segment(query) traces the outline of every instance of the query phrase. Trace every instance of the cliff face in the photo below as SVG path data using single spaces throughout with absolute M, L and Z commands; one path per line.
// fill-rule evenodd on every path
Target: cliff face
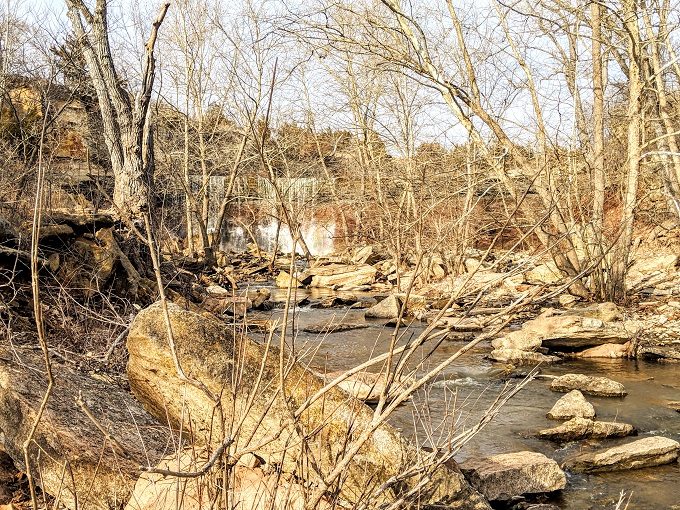
M 76 184 L 89 180 L 91 175 L 104 176 L 109 172 L 110 160 L 103 136 L 102 121 L 96 99 L 73 91 L 64 85 L 49 83 L 45 80 L 16 76 L 8 78 L 8 93 L 0 111 L 0 136 L 10 139 L 16 145 L 22 142 L 37 147 L 43 123 L 46 127 L 46 143 L 47 153 L 50 159 L 49 172 L 52 181 Z

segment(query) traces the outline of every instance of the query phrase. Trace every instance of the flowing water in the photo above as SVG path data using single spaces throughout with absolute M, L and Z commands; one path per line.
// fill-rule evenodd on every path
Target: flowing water
M 437 381 L 400 408 L 390 422 L 413 439 L 427 446 L 442 446 L 452 426 L 458 432 L 475 424 L 502 391 L 508 381 L 501 366 L 487 361 L 483 356 L 491 349 L 488 344 L 481 344 L 443 371 Z M 542 373 L 556 375 L 573 372 L 610 377 L 624 384 L 628 392 L 626 398 L 587 397 L 596 408 L 598 420 L 630 422 L 638 429 L 640 437 L 660 434 L 680 441 L 680 414 L 668 408 L 665 402 L 680 399 L 680 369 L 678 365 L 629 360 L 578 360 L 543 368 Z M 580 441 L 563 445 L 538 439 L 533 435 L 540 429 L 558 424 L 544 416 L 561 394 L 550 391 L 546 380 L 533 380 L 503 407 L 500 414 L 457 453 L 456 460 L 526 450 L 540 452 L 560 462 L 576 452 L 617 445 L 634 439 Z M 613 509 L 622 490 L 631 495 L 630 509 L 649 510 L 680 508 L 680 463 L 665 466 L 614 473 L 591 475 L 568 474 L 568 487 L 550 502 L 565 510 Z M 297 330 L 295 345 L 298 352 L 305 353 L 312 366 L 329 371 L 353 367 L 386 350 L 390 341 L 391 328 L 382 327 L 381 321 L 369 321 L 370 327 L 324 335 L 303 333 L 301 327 L 332 322 L 364 322 L 363 311 L 350 309 L 315 309 L 303 307 L 296 312 L 292 326 Z M 426 360 L 425 370 L 448 357 L 462 346 L 464 342 L 447 340 Z M 405 330 L 404 342 L 422 331 L 424 324 L 415 322 Z M 317 298 L 337 294 L 316 290 L 310 297 Z M 281 317 L 281 309 L 263 315 Z

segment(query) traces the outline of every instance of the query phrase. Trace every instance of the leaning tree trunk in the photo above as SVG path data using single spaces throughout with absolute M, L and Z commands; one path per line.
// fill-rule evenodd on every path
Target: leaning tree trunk
M 124 87 L 115 67 L 111 52 L 109 40 L 106 0 L 97 0 L 93 11 L 81 0 L 66 0 L 68 15 L 75 33 L 79 40 L 90 77 L 97 95 L 103 123 L 103 134 L 110 156 L 114 179 L 113 206 L 117 214 L 123 218 L 135 219 L 148 210 L 152 175 L 154 166 L 149 113 L 149 107 L 155 74 L 155 64 L 154 51 L 158 30 L 164 18 L 170 3 L 164 3 L 154 23 L 145 48 L 140 89 L 134 95 Z

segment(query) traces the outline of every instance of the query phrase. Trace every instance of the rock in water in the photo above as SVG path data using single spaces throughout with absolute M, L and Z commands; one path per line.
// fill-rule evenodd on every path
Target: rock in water
M 660 436 L 649 437 L 597 452 L 580 454 L 567 460 L 564 465 L 572 471 L 585 473 L 615 471 L 641 468 L 662 465 L 676 461 L 680 448 L 680 443 L 672 439 Z
M 295 288 L 299 288 L 303 286 L 301 282 L 297 278 L 292 276 L 287 272 L 282 270 L 276 278 L 275 283 L 278 288 L 286 288 L 290 287 Z
M 311 277 L 310 287 L 341 288 L 347 289 L 364 285 L 369 285 L 374 282 L 377 271 L 374 267 L 366 264 L 357 266 L 340 264 L 330 264 L 308 269 L 305 274 Z
M 365 323 L 333 323 L 332 321 L 324 324 L 318 324 L 305 326 L 301 329 L 307 333 L 320 334 L 328 334 L 347 331 L 351 330 L 367 328 L 369 325 Z
M 565 488 L 566 484 L 566 476 L 555 461 L 542 454 L 528 451 L 496 455 L 485 459 L 478 459 L 466 461 L 459 466 L 470 482 L 491 501 L 498 500 L 506 500 L 524 494 L 551 492 Z
M 373 404 L 378 403 L 382 393 L 387 392 L 387 402 L 393 400 L 398 394 L 414 382 L 413 378 L 401 375 L 394 377 L 388 391 L 386 392 L 387 388 L 387 378 L 385 373 L 378 374 L 366 372 L 359 372 L 345 379 L 338 386 L 360 400 Z M 340 376 L 344 375 L 344 371 L 329 372 L 321 376 L 328 383 Z
M 616 316 L 606 303 L 598 308 L 589 308 L 578 310 L 572 310 L 566 315 L 552 315 L 546 312 L 532 320 L 525 322 L 520 330 L 512 331 L 503 337 L 492 340 L 492 347 L 497 348 L 513 348 L 525 350 L 535 350 L 540 346 L 559 351 L 576 351 L 608 343 L 623 344 L 629 341 L 637 331 L 637 323 L 617 321 L 606 321 L 598 317 L 612 318 Z
M 494 361 L 508 363 L 512 363 L 518 365 L 535 365 L 541 363 L 548 364 L 560 361 L 560 358 L 553 356 L 546 355 L 536 352 L 512 348 L 499 348 L 494 350 L 489 354 L 489 358 Z
M 635 433 L 635 429 L 632 425 L 623 423 L 595 421 L 584 418 L 576 417 L 556 427 L 542 430 L 537 434 L 540 438 L 566 442 L 590 438 L 626 437 Z
M 575 354 L 575 357 L 582 358 L 610 358 L 614 359 L 630 357 L 631 343 L 630 341 L 623 344 L 604 344 L 599 346 L 586 349 Z
M 566 374 L 553 380 L 550 386 L 551 391 L 566 392 L 577 389 L 584 393 L 597 396 L 612 397 L 624 397 L 627 393 L 622 384 L 604 377 L 590 376 L 582 374 Z
M 370 308 L 365 313 L 366 318 L 395 319 L 399 317 L 401 303 L 399 299 L 396 295 L 391 295 Z
M 595 417 L 595 410 L 592 404 L 586 400 L 580 390 L 572 390 L 558 400 L 547 414 L 548 418 L 556 420 L 568 420 L 577 417 L 591 419 Z
M 190 377 L 201 382 L 214 396 L 219 394 L 225 423 L 242 423 L 231 449 L 236 452 L 257 446 L 256 453 L 268 463 L 281 466 L 284 473 L 299 473 L 299 462 L 306 455 L 301 446 L 303 438 L 314 452 L 316 468 L 306 473 L 312 483 L 334 470 L 349 446 L 363 434 L 368 438 L 344 470 L 339 495 L 352 506 L 372 492 L 371 504 L 393 502 L 419 484 L 420 476 L 413 476 L 384 490 L 377 489 L 418 462 L 421 452 L 389 424 L 373 425 L 373 410 L 338 388 L 333 388 L 300 414 L 295 425 L 290 422 L 290 415 L 325 385 L 322 380 L 273 346 L 261 345 L 244 336 L 234 336 L 231 328 L 213 317 L 183 310 L 170 304 L 169 313 L 178 359 L 183 370 Z M 221 427 L 214 401 L 202 391 L 179 379 L 169 347 L 163 312 L 158 303 L 140 312 L 131 325 L 127 343 L 129 352 L 128 375 L 132 391 L 151 413 L 169 420 L 172 425 L 192 432 L 197 445 L 221 443 L 219 431 Z M 463 510 L 489 509 L 488 504 L 454 469 L 443 466 L 423 475 L 429 477 L 429 483 L 416 495 L 424 505 L 445 501 L 452 508 Z M 285 366 L 283 398 L 280 389 L 280 353 Z
M 95 510 L 105 510 L 122 507 L 128 499 L 139 473 L 139 466 L 149 463 L 156 464 L 167 452 L 167 447 L 172 444 L 169 431 L 148 414 L 128 393 L 114 386 L 55 364 L 52 368 L 55 375 L 55 385 L 35 435 L 30 457 L 36 479 L 44 491 L 53 495 L 60 494 L 60 502 L 71 509 L 86 507 Z M 4 438 L 4 446 L 18 467 L 25 468 L 22 448 L 37 415 L 46 387 L 42 357 L 34 351 L 15 350 L 11 351 L 0 348 L 0 430 Z M 108 440 L 76 402 L 80 394 L 87 409 L 114 441 Z M 64 468 L 67 461 L 73 478 Z M 22 363 L 17 363 L 17 354 Z

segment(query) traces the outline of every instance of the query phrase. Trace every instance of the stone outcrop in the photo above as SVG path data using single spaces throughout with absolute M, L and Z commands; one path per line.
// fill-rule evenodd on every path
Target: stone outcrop
M 651 361 L 666 362 L 680 362 L 680 347 L 667 345 L 665 346 L 649 346 L 641 347 L 638 351 L 638 357 Z
M 632 323 L 606 321 L 597 317 L 598 314 L 610 318 L 610 307 L 606 303 L 600 306 L 605 310 L 599 314 L 600 309 L 572 311 L 565 315 L 554 315 L 550 313 L 545 313 L 532 320 L 525 322 L 520 330 L 511 332 L 503 337 L 493 340 L 492 345 L 495 349 L 505 348 L 512 348 L 524 350 L 535 350 L 541 346 L 560 351 L 575 351 L 601 345 L 606 343 L 623 344 L 629 341 L 637 331 L 637 325 Z
M 622 384 L 604 377 L 590 376 L 582 374 L 566 374 L 553 380 L 550 386 L 551 391 L 564 392 L 568 392 L 576 389 L 584 393 L 596 396 L 613 397 L 624 397 L 627 393 Z
M 555 461 L 542 454 L 528 451 L 496 455 L 483 459 L 475 459 L 466 461 L 460 465 L 461 469 L 470 482 L 491 501 L 498 500 L 508 500 L 516 496 L 524 494 L 551 492 L 564 489 L 566 485 L 566 476 Z
M 585 418 L 590 419 L 594 418 L 596 414 L 593 406 L 583 395 L 580 390 L 572 390 L 558 400 L 547 414 L 548 418 L 556 420 L 569 420 L 573 418 Z
M 280 465 L 284 473 L 296 473 L 303 454 L 301 432 L 313 447 L 316 470 L 309 470 L 307 482 L 314 484 L 319 474 L 324 475 L 335 469 L 350 443 L 364 433 L 367 438 L 344 471 L 340 496 L 351 504 L 418 462 L 420 451 L 388 424 L 373 426 L 373 410 L 338 388 L 331 388 L 323 397 L 300 411 L 294 425 L 289 416 L 325 385 L 321 379 L 273 346 L 261 345 L 244 336 L 232 336 L 232 330 L 215 318 L 170 306 L 169 313 L 179 364 L 188 378 L 199 381 L 211 395 L 179 378 L 168 344 L 164 315 L 159 304 L 154 304 L 138 314 L 131 326 L 127 343 L 129 354 L 128 375 L 132 391 L 151 413 L 169 420 L 172 425 L 190 431 L 197 445 L 219 442 L 218 412 L 213 399 L 218 394 L 225 421 L 242 423 L 231 448 L 237 452 L 256 447 L 256 453 L 270 465 Z M 488 503 L 455 471 L 443 465 L 428 475 L 430 482 L 417 493 L 422 503 L 446 501 L 452 508 L 468 510 L 488 509 Z M 395 501 L 420 481 L 416 476 L 373 493 L 374 504 Z M 284 363 L 283 398 L 280 390 L 282 377 L 279 369 L 281 359 Z
M 661 436 L 653 436 L 644 438 L 615 447 L 590 453 L 585 453 L 572 457 L 565 462 L 565 467 L 572 471 L 588 473 L 597 472 L 616 471 L 656 466 L 671 463 L 677 460 L 680 447 L 680 442 Z
M 110 384 L 54 364 L 55 384 L 36 432 L 30 454 L 33 470 L 39 469 L 40 475 L 36 477 L 43 490 L 54 495 L 59 494 L 61 503 L 72 509 L 86 507 L 95 510 L 107 510 L 121 507 L 128 499 L 139 473 L 139 466 L 158 462 L 173 444 L 167 427 L 161 425 L 136 402 L 129 393 Z M 46 387 L 42 357 L 34 351 L 2 349 L 0 351 L 0 429 L 5 448 L 19 468 L 25 468 L 22 448 L 37 415 Z M 97 420 L 103 431 L 88 416 L 85 409 Z M 77 403 L 82 396 L 83 407 Z M 69 470 L 65 471 L 66 462 Z
M 635 429 L 632 425 L 624 423 L 595 421 L 585 418 L 575 417 L 556 427 L 542 430 L 537 433 L 539 438 L 557 441 L 572 441 L 590 438 L 600 438 L 623 437 L 635 434 Z

